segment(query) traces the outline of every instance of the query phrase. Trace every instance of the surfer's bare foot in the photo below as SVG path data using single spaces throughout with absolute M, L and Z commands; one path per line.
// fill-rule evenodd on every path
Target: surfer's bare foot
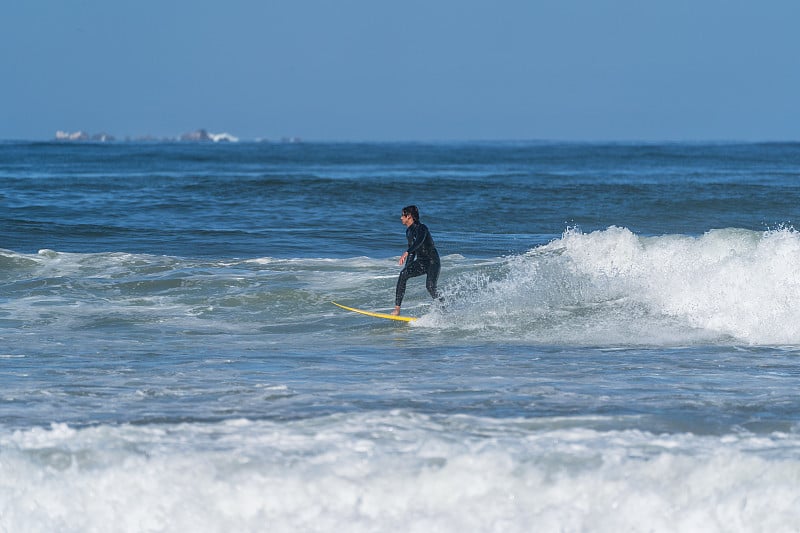
M 400 306 L 395 306 L 395 307 L 391 314 L 395 316 L 398 316 L 400 313 Z

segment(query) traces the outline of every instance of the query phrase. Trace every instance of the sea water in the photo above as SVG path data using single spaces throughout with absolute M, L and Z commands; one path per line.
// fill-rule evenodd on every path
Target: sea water
M 800 211 L 800 144 L 569 144 L 548 142 L 347 144 L 35 143 L 6 142 L 0 150 L 0 532 L 270 531 L 440 532 L 800 531 L 800 235 L 794 225 Z M 402 311 L 420 320 L 402 325 L 348 313 L 329 302 L 386 312 L 392 308 L 399 256 L 406 246 L 400 210 L 416 203 L 442 254 L 441 304 L 430 301 L 421 278 L 410 279 Z

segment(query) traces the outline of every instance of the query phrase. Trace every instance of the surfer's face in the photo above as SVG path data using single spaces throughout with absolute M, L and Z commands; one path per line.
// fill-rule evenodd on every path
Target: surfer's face
M 413 223 L 413 217 L 409 214 L 401 213 L 401 221 L 404 225 L 408 227 L 409 226 Z

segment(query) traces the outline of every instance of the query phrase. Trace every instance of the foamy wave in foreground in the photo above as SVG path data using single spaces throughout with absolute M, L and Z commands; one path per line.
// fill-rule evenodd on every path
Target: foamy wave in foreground
M 624 228 L 614 227 L 586 234 L 572 229 L 559 239 L 508 260 L 502 268 L 489 275 L 470 273 L 451 283 L 450 291 L 455 312 L 428 318 L 427 323 L 465 328 L 512 330 L 532 340 L 597 344 L 630 343 L 742 342 L 752 344 L 800 344 L 800 233 L 790 229 L 761 232 L 733 229 L 712 230 L 699 237 L 679 235 L 641 237 Z
M 706 531 L 793 531 L 800 522 L 800 438 L 797 434 L 698 436 L 688 434 L 658 435 L 632 430 L 603 431 L 582 427 L 581 419 L 497 420 L 460 416 L 430 417 L 401 412 L 333 416 L 287 423 L 239 421 L 205 425 L 151 426 L 105 426 L 77 429 L 64 426 L 11 432 L 0 430 L 0 531 L 401 531 L 405 532 L 452 531 Z

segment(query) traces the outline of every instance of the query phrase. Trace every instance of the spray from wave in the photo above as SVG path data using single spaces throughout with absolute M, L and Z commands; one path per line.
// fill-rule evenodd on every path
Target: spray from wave
M 760 232 L 738 229 L 711 230 L 701 236 L 669 235 L 650 237 L 639 236 L 625 228 L 613 227 L 585 234 L 577 229 L 568 229 L 562 237 L 519 256 L 509 257 L 487 269 L 460 274 L 448 287 L 451 304 L 444 310 L 432 312 L 423 323 L 507 335 L 510 331 L 527 341 L 605 345 L 624 344 L 748 343 L 753 345 L 800 344 L 800 234 L 790 227 Z

